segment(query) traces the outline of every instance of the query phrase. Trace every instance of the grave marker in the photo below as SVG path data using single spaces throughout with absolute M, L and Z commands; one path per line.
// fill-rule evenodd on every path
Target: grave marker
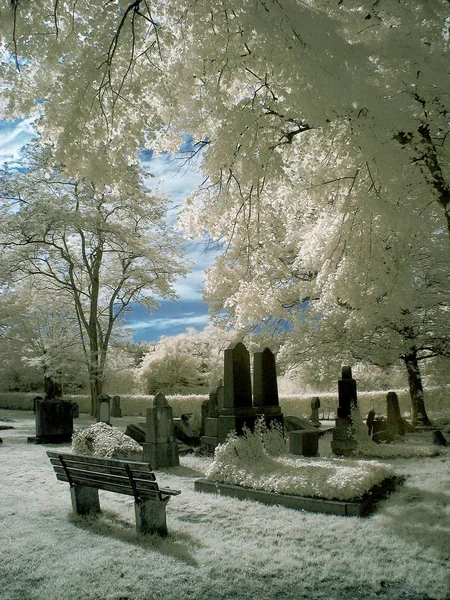
M 254 353 L 253 362 L 254 367 L 253 372 L 253 406 L 258 416 L 263 416 L 268 428 L 274 420 L 283 425 L 283 418 L 279 404 L 275 358 L 271 350 L 267 347 L 262 350 Z
M 175 466 L 179 465 L 178 447 L 174 436 L 173 415 L 173 411 L 163 393 L 158 393 L 154 398 L 152 406 L 147 409 L 146 432 L 146 440 L 143 446 L 143 456 L 144 460 L 150 463 L 153 469 Z
M 332 452 L 338 455 L 347 456 L 351 456 L 356 449 L 357 445 L 352 426 L 351 410 L 357 408 L 357 389 L 356 382 L 352 377 L 351 366 L 344 366 L 342 369 L 342 376 L 338 383 L 338 401 L 337 416 L 333 433 L 333 439 L 331 443 Z

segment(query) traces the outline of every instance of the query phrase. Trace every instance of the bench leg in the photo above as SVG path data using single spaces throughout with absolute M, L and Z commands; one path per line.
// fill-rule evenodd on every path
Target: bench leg
M 75 485 L 70 487 L 73 511 L 77 514 L 84 515 L 84 514 L 100 512 L 100 506 L 99 502 L 98 489 L 86 486 Z
M 156 533 L 162 536 L 167 536 L 168 534 L 166 519 L 166 505 L 170 497 L 168 495 L 162 499 L 140 501 L 135 503 L 136 526 L 138 532 L 146 534 L 152 534 Z

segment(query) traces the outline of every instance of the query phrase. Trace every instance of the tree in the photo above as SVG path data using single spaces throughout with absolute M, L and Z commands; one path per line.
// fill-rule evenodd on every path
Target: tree
M 163 336 L 144 357 L 138 370 L 146 393 L 154 393 L 158 391 L 179 392 L 206 390 L 217 384 L 218 380 L 223 378 L 223 352 L 229 345 L 235 336 L 235 332 L 231 330 L 226 331 L 209 324 L 201 332 L 189 327 L 186 333 L 169 337 Z
M 19 380 L 32 378 L 32 385 L 37 389 L 44 389 L 46 396 L 51 398 L 59 396 L 71 385 L 81 385 L 84 379 L 80 373 L 80 366 L 84 361 L 77 321 L 70 298 L 58 290 L 35 285 L 39 282 L 27 282 L 13 292 L 4 291 L 0 298 L 0 336 L 2 343 L 2 361 L 5 366 L 4 380 L 10 379 L 15 365 L 16 376 Z
M 107 350 L 113 340 L 115 329 L 125 311 L 129 310 L 132 302 L 138 302 L 150 309 L 157 308 L 156 294 L 159 298 L 175 297 L 172 284 L 176 277 L 187 272 L 181 262 L 180 238 L 169 230 L 164 221 L 167 202 L 148 194 L 141 184 L 137 172 L 131 167 L 122 174 L 120 188 L 70 178 L 63 167 L 51 163 L 51 147 L 37 148 L 30 152 L 30 166 L 26 173 L 5 173 L 2 192 L 1 225 L 2 267 L 11 279 L 31 277 L 46 281 L 55 292 L 70 296 L 78 323 L 79 335 L 87 362 L 93 410 L 97 396 L 101 395 Z

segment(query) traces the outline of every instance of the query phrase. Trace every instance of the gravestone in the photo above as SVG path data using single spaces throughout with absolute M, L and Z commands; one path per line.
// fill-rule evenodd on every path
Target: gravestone
M 112 406 L 110 416 L 116 418 L 120 418 L 122 417 L 122 413 L 120 405 L 120 396 L 116 395 L 112 397 Z
M 129 436 L 137 442 L 141 444 L 145 443 L 146 437 L 146 429 L 145 424 L 136 423 L 134 424 L 128 424 L 125 431 L 125 435 Z
M 373 433 L 375 418 L 375 414 L 376 416 L 375 410 L 372 408 L 369 412 L 367 418 L 366 423 L 368 430 L 368 435 L 371 437 Z
M 311 415 L 310 419 L 314 426 L 319 428 L 321 424 L 319 419 L 320 399 L 319 397 L 315 397 L 311 399 Z
M 402 418 L 400 410 L 398 397 L 395 392 L 388 392 L 386 399 L 387 401 L 387 431 L 390 436 L 399 435 L 405 435 L 405 430 L 404 423 Z
M 43 397 L 41 396 L 36 396 L 33 400 L 33 412 L 36 413 L 36 404 L 38 400 L 43 400 Z
M 275 358 L 271 350 L 267 347 L 262 350 L 254 353 L 253 362 L 253 407 L 258 417 L 262 416 L 268 428 L 274 421 L 283 425 L 283 418 L 279 404 Z
M 238 435 L 242 433 L 245 426 L 253 430 L 256 419 L 256 412 L 253 407 L 251 381 L 249 353 L 242 341 L 231 345 L 224 351 L 224 387 L 223 406 L 219 411 L 219 416 L 217 420 L 217 432 L 218 442 L 221 443 L 225 441 L 229 433 L 234 430 Z
M 73 418 L 79 418 L 79 406 L 77 402 L 72 402 L 72 406 Z
M 68 401 L 37 399 L 35 403 L 36 411 L 36 437 L 29 437 L 27 441 L 35 443 L 66 443 L 71 441 L 73 430 L 73 412 L 72 403 Z
M 354 435 L 353 426 L 351 415 L 351 410 L 357 408 L 357 389 L 356 382 L 352 377 L 351 366 L 344 366 L 342 369 L 342 376 L 338 383 L 338 400 L 337 417 L 335 423 L 331 445 L 332 452 L 337 455 L 347 456 L 351 456 L 357 448 L 357 443 Z
M 317 430 L 312 431 L 308 430 L 298 430 L 289 432 L 288 436 L 289 442 L 289 452 L 290 454 L 306 456 L 318 456 L 318 446 L 319 434 Z
M 106 423 L 110 425 L 110 404 L 111 398 L 108 394 L 103 394 L 98 397 L 97 401 L 98 411 L 97 421 Z
M 204 406 L 202 404 L 202 410 L 204 411 L 203 430 L 203 434 L 200 439 L 201 447 L 208 452 L 212 452 L 219 442 L 218 435 L 218 418 L 220 410 L 224 407 L 224 387 L 221 380 L 218 385 L 212 389 L 209 395 L 209 399 Z
M 158 393 L 154 398 L 152 406 L 147 409 L 146 430 L 146 440 L 143 446 L 143 459 L 151 464 L 152 469 L 175 466 L 179 465 L 178 447 L 174 436 L 173 417 L 173 411 L 163 393 Z

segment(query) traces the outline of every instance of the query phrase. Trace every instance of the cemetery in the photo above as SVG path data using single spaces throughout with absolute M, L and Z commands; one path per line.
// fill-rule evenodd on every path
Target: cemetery
M 8 598 L 194 598 L 296 598 L 445 599 L 450 591 L 448 576 L 450 525 L 448 478 L 450 428 L 441 420 L 441 427 L 414 429 L 400 414 L 396 393 L 387 393 L 384 426 L 378 426 L 372 410 L 364 421 L 359 412 L 357 385 L 349 366 L 345 366 L 337 383 L 335 420 L 320 420 L 320 397 L 311 397 L 309 419 L 283 414 L 280 408 L 274 355 L 268 348 L 254 353 L 252 370 L 248 349 L 240 342 L 225 350 L 223 378 L 199 407 L 201 436 L 192 433 L 189 415 L 177 419 L 163 392 L 156 394 L 141 421 L 123 416 L 119 397 L 100 396 L 94 422 L 88 414 L 77 412 L 68 402 L 36 399 L 35 412 L 2 410 L 4 470 L 6 545 L 2 550 Z M 46 560 L 64 570 L 65 577 L 46 579 Z

